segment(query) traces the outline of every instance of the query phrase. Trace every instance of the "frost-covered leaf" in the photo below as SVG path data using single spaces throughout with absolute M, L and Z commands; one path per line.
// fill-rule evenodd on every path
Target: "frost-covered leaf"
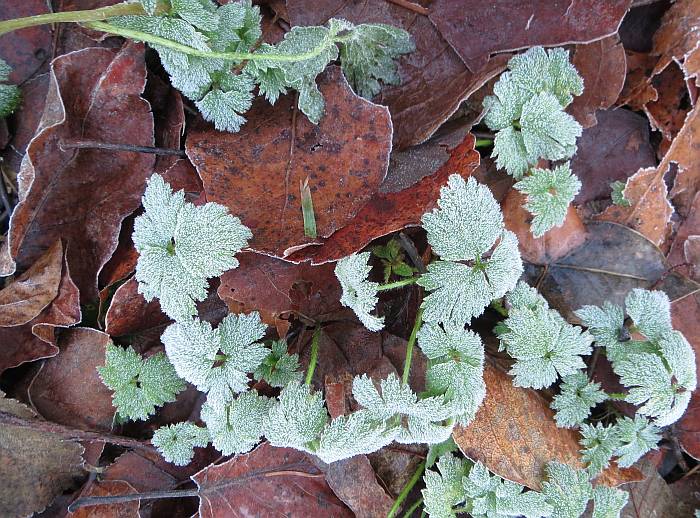
M 637 414 L 634 418 L 624 417 L 618 419 L 614 426 L 614 430 L 618 440 L 619 444 L 614 453 L 617 458 L 617 464 L 621 467 L 626 468 L 631 466 L 650 450 L 658 448 L 658 444 L 661 439 L 661 430 L 656 426 L 650 423 L 647 418 Z
M 620 206 L 627 207 L 631 206 L 630 202 L 626 199 L 624 195 L 624 191 L 626 187 L 626 183 L 619 181 L 615 181 L 610 184 L 611 190 L 611 197 L 613 204 Z
M 462 481 L 466 497 L 467 506 L 470 510 L 470 515 L 477 517 L 493 517 L 498 518 L 510 516 L 523 516 L 527 518 L 539 518 L 551 514 L 553 508 L 546 502 L 543 494 L 532 491 L 524 492 L 524 486 L 501 478 L 496 475 L 491 475 L 488 470 L 480 461 L 471 466 L 468 476 L 463 477 Z
M 508 67 L 511 71 L 513 78 L 519 89 L 526 91 L 531 94 L 546 92 L 553 93 L 563 108 L 567 106 L 573 101 L 573 95 L 577 96 L 582 94 L 584 86 L 583 80 L 579 75 L 575 67 L 570 63 L 568 50 L 557 48 L 546 50 L 541 47 L 533 47 L 525 52 L 515 56 L 508 62 Z
M 422 351 L 429 359 L 426 381 L 429 391 L 434 394 L 443 394 L 453 407 L 456 419 L 465 426 L 472 421 L 486 394 L 486 389 L 483 374 L 484 350 L 480 337 L 471 331 L 464 329 L 464 325 L 444 324 L 444 327 L 434 323 L 425 323 L 418 332 L 418 342 Z
M 553 508 L 552 518 L 579 518 L 584 512 L 588 502 L 592 495 L 592 487 L 586 472 L 582 470 L 577 470 L 566 464 L 553 461 L 546 466 L 547 480 L 542 483 L 542 492 L 545 496 L 547 501 Z
M 370 252 L 364 252 L 359 254 L 353 254 L 338 261 L 335 268 L 335 274 L 341 285 L 342 289 L 341 304 L 352 309 L 366 328 L 372 331 L 378 331 L 382 329 L 384 324 L 384 319 L 370 314 L 374 309 L 378 299 L 377 292 L 379 284 L 366 279 L 372 267 L 368 264 Z
M 318 440 L 328 420 L 328 414 L 325 408 L 323 399 L 320 393 L 312 393 L 308 385 L 292 382 L 282 390 L 277 402 L 271 409 L 263 426 L 266 438 L 273 446 L 293 448 L 314 453 L 311 443 Z
M 560 388 L 560 393 L 554 396 L 550 407 L 556 411 L 555 418 L 557 426 L 567 428 L 581 425 L 589 416 L 593 407 L 606 400 L 607 396 L 600 388 L 600 383 L 589 381 L 587 376 L 584 372 L 580 371 L 563 378 Z
M 213 32 L 219 29 L 220 20 L 216 12 L 216 5 L 209 0 L 170 0 L 171 8 L 171 14 L 175 14 L 198 29 L 207 32 Z
M 110 24 L 120 27 L 156 36 L 192 47 L 199 50 L 206 51 L 210 50 L 207 44 L 207 37 L 202 33 L 197 31 L 194 26 L 187 21 L 176 17 L 162 16 L 150 16 L 131 15 L 115 17 L 109 19 Z
M 181 377 L 193 384 L 200 390 L 208 393 L 208 403 L 213 406 L 222 406 L 232 400 L 233 395 L 247 390 L 249 381 L 248 374 L 254 372 L 267 357 L 268 351 L 262 344 L 255 342 L 264 336 L 266 326 L 261 321 L 258 312 L 247 314 L 230 314 L 224 318 L 217 328 L 213 329 L 209 323 L 195 319 L 186 322 L 170 324 L 161 337 L 168 357 Z
M 602 308 L 597 306 L 587 305 L 575 311 L 575 315 L 580 318 L 584 326 L 588 327 L 588 331 L 593 335 L 597 343 L 606 347 L 618 345 L 622 331 L 624 327 L 624 310 L 618 306 L 607 301 L 605 301 Z
M 299 88 L 298 109 L 314 124 L 318 124 L 324 112 L 325 106 L 325 101 L 315 81 L 311 80 L 305 80 Z
M 670 311 L 670 302 L 667 295 L 661 291 L 652 291 L 640 289 L 633 289 L 627 296 L 625 300 L 625 304 L 627 312 L 634 322 L 635 325 L 646 338 L 653 341 L 657 341 L 672 330 L 671 316 Z
M 591 477 L 596 476 L 607 468 L 614 452 L 620 445 L 617 433 L 612 425 L 604 426 L 601 422 L 594 425 L 584 424 L 581 427 L 581 433 L 582 437 L 579 443 L 584 447 L 581 451 L 582 455 L 582 459 L 587 465 L 587 471 Z
M 296 26 L 286 33 L 284 39 L 276 45 L 276 53 L 296 56 L 303 55 L 305 59 L 274 62 L 284 73 L 287 85 L 301 91 L 302 84 L 309 81 L 315 82 L 316 76 L 322 72 L 330 62 L 338 58 L 338 48 L 333 41 L 335 34 L 325 27 L 317 26 L 304 27 Z
M 185 200 L 183 190 L 173 193 L 171 187 L 157 174 L 150 177 L 143 199 L 145 213 L 136 218 L 132 239 L 139 256 L 136 268 L 136 278 L 139 282 L 139 291 L 148 301 L 158 297 L 162 310 L 175 320 L 188 318 L 196 313 L 195 301 L 203 300 L 207 295 L 208 278 L 215 277 L 238 265 L 238 260 L 233 256 L 244 247 L 252 236 L 250 230 L 242 224 L 239 219 L 228 214 L 227 208 L 213 202 L 197 207 Z
M 179 378 L 170 362 L 162 353 L 158 353 L 144 360 L 131 347 L 124 349 L 113 344 L 108 344 L 106 352 L 104 366 L 97 369 L 104 384 L 113 391 L 112 401 L 119 415 L 129 420 L 144 420 L 155 412 L 155 408 L 169 402 L 175 401 L 176 395 L 185 388 L 185 383 Z
M 287 93 L 286 83 L 283 70 L 277 66 L 269 62 L 252 60 L 246 64 L 244 71 L 253 78 L 258 85 L 259 94 L 264 96 L 273 106 L 280 96 Z M 259 48 L 258 52 L 265 53 L 274 52 L 274 47 L 264 44 Z
M 424 477 L 425 487 L 422 491 L 424 502 L 424 509 L 431 518 L 451 518 L 455 516 L 454 507 L 464 501 L 466 496 L 462 484 L 462 480 L 466 473 L 467 463 L 450 452 L 440 457 L 436 465 L 439 472 L 432 470 L 426 470 Z
M 349 22 L 336 20 L 331 20 L 331 25 L 340 23 L 350 25 L 350 36 L 340 44 L 340 59 L 343 72 L 354 90 L 363 97 L 370 99 L 381 90 L 380 81 L 389 85 L 401 84 L 394 58 L 415 50 L 415 46 L 409 33 L 402 29 L 382 24 L 364 24 L 353 28 Z
M 225 406 L 204 404 L 201 410 L 201 418 L 207 426 L 214 447 L 224 455 L 229 455 L 248 452 L 259 442 L 263 434 L 263 424 L 273 404 L 273 400 L 264 396 L 260 396 L 255 390 L 242 393 Z
M 570 204 L 581 188 L 581 183 L 576 176 L 572 174 L 568 162 L 553 169 L 533 169 L 530 174 L 515 184 L 515 188 L 527 195 L 527 201 L 525 207 L 534 217 L 531 224 L 531 231 L 535 237 L 540 237 L 547 231 L 556 226 L 561 226 L 565 219 Z
M 321 434 L 315 454 L 323 461 L 329 463 L 348 458 L 358 455 L 372 453 L 391 443 L 400 429 L 396 426 L 392 426 L 386 421 L 378 419 L 368 410 L 358 410 L 347 416 L 339 416 L 326 425 Z
M 300 381 L 303 375 L 299 370 L 300 367 L 298 354 L 288 354 L 287 349 L 287 342 L 284 340 L 276 340 L 272 342 L 271 350 L 268 355 L 262 363 L 256 370 L 254 374 L 255 379 L 264 380 L 272 387 L 283 387 L 293 381 Z
M 453 420 L 449 420 L 444 424 L 427 419 L 413 416 L 408 416 L 406 425 L 400 429 L 395 439 L 396 442 L 404 444 L 427 444 L 429 445 L 442 443 L 450 439 L 455 424 Z
M 250 0 L 230 2 L 218 8 L 216 14 L 220 21 L 217 30 L 209 33 L 209 44 L 213 50 L 225 52 L 248 52 L 262 36 L 260 7 L 252 5 Z
M 535 288 L 531 287 L 523 281 L 519 281 L 515 288 L 505 295 L 506 302 L 509 308 L 520 308 L 533 310 L 537 307 L 549 308 L 548 302 L 546 300 Z
M 158 0 L 139 0 L 144 10 L 150 15 L 154 15 L 158 4 Z
M 592 518 L 619 518 L 621 512 L 627 503 L 629 496 L 628 492 L 615 488 L 599 485 L 593 489 L 593 496 L 594 506 Z
M 13 113 L 20 103 L 21 99 L 21 94 L 20 90 L 16 85 L 0 84 L 0 118 L 6 117 Z M 0 83 L 7 82 L 11 71 L 10 67 L 4 60 L 0 59 Z
M 194 455 L 194 447 L 206 447 L 210 439 L 207 429 L 201 428 L 190 422 L 182 422 L 180 423 L 164 426 L 156 430 L 151 440 L 152 444 L 156 447 L 165 460 L 179 466 L 184 466 L 190 463 Z
M 238 132 L 246 120 L 241 114 L 246 112 L 252 106 L 254 82 L 247 74 L 232 75 L 228 74 L 229 80 L 221 84 L 222 89 L 214 89 L 209 92 L 200 100 L 195 103 L 205 120 L 213 122 L 216 129 L 220 131 Z
M 556 381 L 558 376 L 568 376 L 586 367 L 581 356 L 590 354 L 593 337 L 576 326 L 569 324 L 554 310 L 538 307 L 533 310 L 523 309 L 513 309 L 503 323 L 505 330 L 499 337 L 501 341 L 501 349 L 505 349 L 516 361 L 509 373 L 515 376 L 514 382 L 515 386 L 528 387 L 539 389 L 547 387 Z

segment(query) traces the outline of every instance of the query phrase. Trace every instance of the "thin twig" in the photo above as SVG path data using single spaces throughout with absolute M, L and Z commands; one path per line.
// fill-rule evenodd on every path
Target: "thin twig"
M 418 4 L 411 2 L 407 0 L 385 0 L 389 2 L 421 15 L 427 16 L 430 10 Z
M 113 151 L 118 151 L 142 153 L 161 155 L 177 156 L 183 158 L 187 157 L 183 150 L 168 148 L 164 148 L 126 144 L 107 143 L 89 140 L 76 140 L 74 141 L 62 141 L 58 144 L 62 150 L 75 149 L 97 149 Z
M 173 498 L 196 497 L 200 495 L 198 489 L 184 489 L 182 490 L 168 490 L 108 496 L 92 496 L 79 498 L 68 507 L 69 512 L 73 512 L 79 508 L 91 506 L 124 503 L 144 500 Z

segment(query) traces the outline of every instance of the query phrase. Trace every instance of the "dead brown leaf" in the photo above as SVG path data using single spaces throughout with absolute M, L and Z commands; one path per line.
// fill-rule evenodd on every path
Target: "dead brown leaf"
M 452 436 L 463 453 L 471 459 L 483 462 L 492 472 L 533 489 L 540 490 L 546 464 L 553 460 L 569 464 L 577 468 L 583 467 L 579 452 L 578 433 L 571 429 L 556 428 L 554 414 L 540 394 L 534 391 L 513 386 L 511 378 L 494 367 L 487 364 L 484 371 L 484 378 L 487 389 L 487 396 L 477 413 L 476 418 L 468 427 L 456 427 Z M 598 483 L 614 486 L 643 479 L 641 473 L 634 468 L 621 470 L 613 464 L 596 479 Z
M 660 57 L 652 75 L 657 75 L 674 61 L 684 67 L 685 62 L 693 56 L 700 53 L 700 48 L 698 44 L 700 40 L 700 4 L 694 0 L 677 0 L 663 16 L 661 25 L 654 35 L 654 43 L 652 54 Z M 685 76 L 690 77 L 693 72 L 685 69 Z
M 140 518 L 138 501 L 120 503 L 113 503 L 84 507 L 68 513 L 66 517 L 75 518 Z M 80 497 L 102 497 L 133 494 L 137 493 L 136 489 L 126 481 L 120 480 L 95 480 L 88 484 L 86 488 L 80 493 Z
M 153 122 L 148 103 L 140 97 L 145 81 L 144 48 L 139 44 L 129 44 L 119 51 L 97 48 L 89 48 L 59 57 L 53 63 L 51 85 L 39 131 L 28 147 L 20 177 L 20 201 L 12 216 L 8 240 L 11 259 L 0 266 L 5 275 L 28 267 L 59 237 L 64 240 L 71 271 L 84 302 L 97 300 L 97 275 L 116 247 L 121 221 L 138 207 L 145 182 L 152 169 L 154 157 L 139 153 L 111 152 L 91 149 L 62 151 L 61 142 L 74 139 L 87 139 L 108 142 L 123 142 L 126 134 L 130 144 L 153 145 Z

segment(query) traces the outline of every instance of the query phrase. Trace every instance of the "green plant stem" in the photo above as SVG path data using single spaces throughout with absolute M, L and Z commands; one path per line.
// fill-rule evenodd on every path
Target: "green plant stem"
M 410 492 L 418 481 L 424 472 L 426 464 L 424 460 L 418 467 L 415 472 L 407 483 L 401 491 L 388 513 L 386 518 L 393 518 L 397 513 L 402 504 L 405 500 Z
M 127 15 L 144 15 L 146 13 L 140 3 L 136 2 L 127 2 L 91 10 L 84 10 L 50 13 L 9 20 L 0 22 L 0 35 L 2 35 L 23 28 L 48 24 L 59 23 L 80 23 L 95 22 L 107 19 L 111 17 Z
M 408 382 L 414 347 L 416 341 L 417 333 L 421 326 L 423 313 L 423 308 L 419 308 L 416 314 L 415 322 L 408 341 L 406 349 L 406 354 L 402 378 L 402 383 L 407 384 Z
M 378 286 L 377 290 L 382 291 L 394 289 L 413 284 L 417 281 L 419 277 L 409 277 L 411 278 L 404 279 L 390 283 Z
M 305 384 L 310 386 L 317 362 L 319 346 L 320 334 L 321 328 L 317 323 L 312 339 L 310 359 L 309 364 L 306 375 Z
M 423 500 L 423 498 L 421 497 L 408 508 L 408 510 L 404 513 L 403 518 L 410 518 L 417 508 L 422 504 Z
M 171 49 L 192 56 L 214 59 L 222 59 L 230 61 L 241 61 L 245 60 L 258 61 L 297 62 L 312 59 L 319 55 L 332 44 L 348 41 L 352 36 L 351 34 L 344 36 L 331 36 L 330 33 L 315 47 L 309 51 L 298 54 L 264 53 L 238 52 L 217 52 L 209 50 L 201 50 L 164 38 L 143 32 L 125 28 L 98 21 L 85 23 L 86 27 L 138 41 L 142 41 L 154 45 Z
M 488 147 L 492 146 L 494 141 L 491 139 L 477 139 L 475 142 L 475 148 L 484 147 Z
M 622 393 L 608 393 L 607 395 L 608 399 L 613 400 L 624 400 L 627 396 L 626 394 Z

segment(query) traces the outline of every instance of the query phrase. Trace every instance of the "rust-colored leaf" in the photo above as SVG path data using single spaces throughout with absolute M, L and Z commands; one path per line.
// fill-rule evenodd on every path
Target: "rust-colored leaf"
M 523 260 L 536 264 L 546 264 L 555 261 L 581 245 L 586 240 L 586 228 L 575 207 L 570 206 L 565 220 L 561 226 L 552 228 L 539 238 L 535 238 L 532 234 L 530 227 L 533 216 L 524 207 L 526 196 L 515 189 L 511 189 L 502 205 L 505 227 L 515 233 L 518 238 L 519 247 Z
M 664 15 L 660 26 L 654 35 L 654 43 L 652 54 L 660 57 L 652 75 L 657 75 L 674 61 L 682 66 L 688 59 L 692 59 L 693 54 L 700 54 L 700 48 L 698 44 L 700 40 L 700 4 L 695 0 L 679 0 L 672 5 Z M 689 71 L 685 70 L 686 77 L 690 77 Z
M 626 59 L 624 49 L 616 34 L 589 44 L 577 45 L 572 60 L 573 64 L 583 78 L 585 88 L 582 95 L 575 98 L 567 110 L 584 128 L 589 128 L 597 124 L 596 111 L 609 108 L 616 102 L 624 84 L 627 70 Z
M 273 107 L 265 99 L 257 98 L 248 114 L 250 121 L 237 133 L 221 133 L 204 124 L 190 130 L 187 140 L 187 152 L 202 178 L 207 199 L 225 205 L 251 229 L 254 236 L 249 246 L 254 250 L 283 258 L 315 241 L 305 236 L 298 185 L 308 176 L 313 197 L 318 235 L 326 238 L 347 223 L 377 191 L 386 174 L 391 146 L 391 120 L 387 109 L 373 104 L 355 95 L 337 67 L 331 67 L 319 78 L 319 87 L 326 100 L 325 115 L 316 127 L 292 108 L 293 96 L 286 96 Z
M 68 266 L 64 258 L 57 295 L 51 303 L 29 322 L 20 326 L 0 328 L 0 373 L 6 369 L 18 366 L 23 363 L 53 356 L 59 352 L 56 346 L 56 328 L 72 326 L 81 320 L 81 313 L 78 290 L 72 280 Z
M 84 507 L 68 513 L 66 517 L 75 518 L 140 518 L 139 511 L 139 503 L 136 499 L 135 501 L 119 503 L 113 503 Z M 96 480 L 89 483 L 84 490 L 80 493 L 80 497 L 101 497 L 133 494 L 137 493 L 136 489 L 126 481 L 120 480 Z
M 148 303 L 138 291 L 138 283 L 133 276 L 118 288 L 114 294 L 105 317 L 105 331 L 111 336 L 120 336 L 150 329 L 157 328 L 162 332 L 170 320 L 161 310 L 160 305 L 157 298 Z
M 78 444 L 64 440 L 60 435 L 45 431 L 4 423 L 0 427 L 0 505 L 0 515 L 4 517 L 15 517 L 28 516 L 36 512 L 41 512 L 57 495 L 74 485 L 74 480 L 83 475 L 81 455 L 84 449 Z M 34 421 L 35 415 L 33 411 L 15 400 L 4 398 L 4 394 L 0 391 L 0 415 L 15 416 Z
M 571 43 L 589 43 L 616 33 L 621 21 L 631 4 L 631 0 L 587 0 L 574 2 L 564 1 L 538 0 L 527 2 L 480 2 L 476 0 L 436 0 L 430 3 L 429 18 L 471 71 L 477 70 L 484 65 L 492 54 L 540 45 L 553 46 Z
M 672 491 L 672 487 L 663 479 L 652 462 L 644 460 L 638 465 L 644 477 L 642 481 L 625 489 L 629 492 L 629 499 L 627 504 L 623 509 L 620 515 L 621 518 L 677 517 L 686 516 L 692 516 L 694 510 L 685 501 Z
M 312 266 L 308 264 L 295 264 L 255 253 L 242 253 L 237 256 L 240 262 L 239 267 L 227 272 L 222 276 L 218 294 L 232 312 L 240 312 L 259 311 L 265 323 L 275 326 L 280 336 L 285 336 L 290 324 L 289 317 L 294 313 L 316 320 L 323 321 L 325 315 L 330 315 L 342 308 L 339 302 L 341 294 L 340 286 L 333 272 L 334 265 Z
M 58 293 L 63 264 L 63 249 L 60 239 L 50 248 L 25 272 L 0 292 L 0 326 L 4 327 L 15 326 L 25 324 L 33 319 L 54 300 Z
M 462 142 L 453 150 L 445 163 L 433 174 L 424 178 L 412 186 L 399 192 L 380 193 L 373 197 L 362 209 L 357 216 L 318 247 L 310 247 L 294 254 L 288 258 L 295 261 L 311 259 L 313 264 L 320 264 L 340 259 L 363 248 L 373 240 L 409 226 L 419 225 L 421 216 L 434 207 L 439 195 L 441 187 L 445 185 L 450 174 L 457 173 L 466 178 L 474 173 L 479 164 L 479 154 L 474 149 L 475 138 L 469 133 Z
M 34 406 L 43 417 L 54 422 L 80 429 L 110 431 L 115 411 L 111 401 L 112 392 L 103 384 L 97 371 L 97 367 L 105 365 L 106 346 L 110 341 L 109 335 L 91 328 L 73 328 L 62 332 L 58 342 L 60 352 L 56 357 L 46 360 L 30 385 L 29 394 Z
M 695 197 L 700 190 L 700 147 L 698 143 L 700 139 L 700 104 L 689 113 L 681 130 L 676 136 L 659 168 L 663 166 L 669 167 L 672 162 L 679 168 L 670 194 L 676 208 L 681 216 L 686 217 L 689 213 Z
M 487 391 L 487 397 L 477 413 L 475 421 L 466 428 L 458 426 L 453 433 L 453 438 L 464 454 L 472 459 L 481 461 L 496 474 L 536 490 L 541 488 L 545 465 L 553 459 L 579 468 L 583 466 L 579 453 L 578 432 L 571 429 L 557 428 L 553 417 L 554 413 L 541 395 L 532 390 L 514 387 L 511 378 L 494 367 L 487 364 L 484 374 Z M 643 479 L 640 472 L 634 468 L 621 470 L 614 465 L 606 470 L 596 479 L 598 483 L 614 486 Z
M 19 176 L 20 200 L 12 216 L 9 235 L 9 250 L 12 260 L 0 265 L 4 274 L 12 273 L 16 267 L 24 270 L 60 237 L 65 241 L 69 265 L 84 302 L 97 300 L 97 275 L 116 247 L 121 221 L 138 207 L 145 182 L 152 169 L 154 158 L 141 153 L 117 152 L 90 149 L 62 151 L 61 142 L 73 139 L 87 139 L 108 142 L 123 142 L 126 134 L 130 144 L 153 145 L 153 122 L 149 104 L 140 97 L 145 81 L 144 49 L 142 45 L 132 43 L 117 51 L 100 48 L 89 48 L 59 57 L 52 63 L 50 91 L 39 131 L 30 144 Z
M 346 19 L 354 23 L 384 23 L 403 28 L 411 33 L 416 45 L 416 51 L 399 59 L 399 73 L 402 83 L 397 86 L 385 86 L 373 100 L 388 107 L 391 113 L 394 126 L 394 144 L 397 149 L 403 149 L 426 141 L 459 107 L 461 103 L 504 69 L 509 56 L 505 55 L 496 57 L 478 70 L 471 72 L 427 17 L 387 1 L 359 2 L 349 2 L 342 0 L 317 0 L 310 5 L 307 0 L 288 0 L 287 5 L 291 25 L 320 25 L 333 17 Z
M 325 472 L 327 483 L 337 497 L 349 507 L 357 518 L 372 518 L 380 516 L 386 516 L 394 501 L 379 484 L 375 472 L 366 455 L 360 455 L 332 463 Z
M 209 466 L 192 477 L 199 489 L 199 514 L 202 518 L 229 517 L 236 514 L 245 515 L 274 515 L 282 511 L 289 516 L 332 516 L 338 518 L 354 516 L 352 512 L 332 493 L 322 473 L 307 454 L 292 449 L 271 447 L 268 443 L 263 443 L 250 453 L 237 456 L 222 464 Z

